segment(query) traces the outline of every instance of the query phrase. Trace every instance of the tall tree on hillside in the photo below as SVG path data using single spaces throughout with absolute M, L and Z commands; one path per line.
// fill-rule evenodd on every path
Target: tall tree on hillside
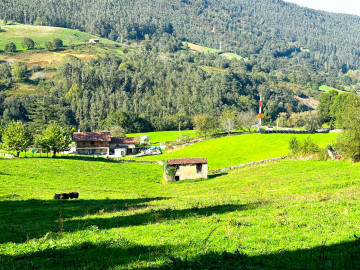
M 19 156 L 20 152 L 25 151 L 31 145 L 33 141 L 33 137 L 30 133 L 26 127 L 22 122 L 18 121 L 17 122 L 13 121 L 4 129 L 2 136 L 2 148 L 9 151 L 14 151 L 16 152 L 16 156 Z

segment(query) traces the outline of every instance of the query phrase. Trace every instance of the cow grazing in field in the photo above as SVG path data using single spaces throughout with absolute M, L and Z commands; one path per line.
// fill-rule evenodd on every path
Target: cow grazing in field
M 79 197 L 79 193 L 77 192 L 70 192 L 69 194 L 69 198 L 72 199 L 78 199 Z
M 71 193 L 66 193 L 56 194 L 55 192 L 54 199 L 78 199 L 79 197 L 79 193 L 77 192 L 69 192 Z

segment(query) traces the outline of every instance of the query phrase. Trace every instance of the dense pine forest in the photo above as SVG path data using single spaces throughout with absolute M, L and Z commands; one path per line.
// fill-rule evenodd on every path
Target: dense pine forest
M 120 42 L 115 45 L 99 44 L 100 52 L 85 45 L 71 44 L 71 38 L 57 39 L 28 47 L 29 53 L 65 51 L 73 55 L 64 58 L 60 65 L 29 65 L 0 60 L 0 124 L 5 125 L 14 119 L 29 122 L 35 132 L 53 120 L 65 125 L 90 131 L 108 129 L 111 115 L 123 115 L 126 119 L 126 132 L 177 129 L 180 119 L 183 128 L 193 128 L 192 118 L 197 115 L 206 114 L 218 119 L 229 111 L 238 113 L 248 111 L 256 112 L 261 89 L 264 97 L 264 124 L 273 124 L 281 116 L 287 117 L 316 108 L 303 101 L 309 99 L 321 100 L 320 85 L 356 93 L 358 89 L 359 69 L 360 17 L 311 10 L 276 0 L 247 1 L 237 0 L 216 1 L 212 0 L 131 1 L 123 0 L 33 1 L 4 0 L 0 8 L 0 19 L 31 25 L 46 25 L 76 29 Z M 192 50 L 190 42 L 217 49 L 209 53 Z M 92 56 L 85 61 L 74 56 L 80 51 L 88 51 Z M 11 57 L 17 54 L 7 43 L 3 53 Z M 31 85 L 31 91 L 15 92 L 23 84 Z M 226 57 L 224 52 L 236 53 L 238 57 Z
M 0 9 L 0 17 L 10 19 L 27 24 L 36 23 L 78 29 L 122 42 L 128 40 L 141 40 L 147 37 L 157 41 L 161 45 L 163 36 L 168 34 L 179 39 L 211 47 L 219 48 L 221 43 L 224 50 L 236 53 L 244 57 L 261 57 L 262 61 L 274 61 L 281 57 L 311 58 L 314 69 L 322 68 L 327 71 L 341 69 L 344 73 L 349 69 L 357 69 L 360 65 L 359 59 L 360 51 L 360 18 L 356 16 L 330 13 L 312 10 L 278 0 L 156 0 L 152 1 L 134 0 L 67 0 L 61 1 L 49 0 L 45 1 L 37 0 L 3 0 Z

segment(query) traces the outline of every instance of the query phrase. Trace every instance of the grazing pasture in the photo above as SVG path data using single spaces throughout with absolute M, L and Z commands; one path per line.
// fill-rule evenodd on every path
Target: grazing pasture
M 207 140 L 203 142 L 177 149 L 168 151 L 164 155 L 156 156 L 151 156 L 140 158 L 144 160 L 162 160 L 172 158 L 185 158 L 190 157 L 192 158 L 203 157 L 208 159 L 209 169 L 212 170 L 245 163 L 284 156 L 289 153 L 288 147 L 288 143 L 291 137 L 295 136 L 300 140 L 304 140 L 309 136 L 322 147 L 325 147 L 337 138 L 338 134 L 332 133 L 327 134 L 299 134 L 295 135 L 291 134 L 247 134 Z
M 29 158 L 25 159 L 0 159 L 0 269 L 62 269 L 66 268 L 89 269 L 281 269 L 358 269 L 360 265 L 359 247 L 360 221 L 360 165 L 344 162 L 314 161 L 294 161 L 288 160 L 239 169 L 227 173 L 212 175 L 208 179 L 176 182 L 168 184 L 162 183 L 162 167 L 158 165 L 114 162 L 105 159 L 77 158 Z M 79 191 L 79 200 L 52 200 L 54 193 L 68 192 Z
M 100 43 L 107 44 L 119 44 L 115 42 L 107 39 L 97 37 L 93 35 L 83 32 L 59 27 L 45 26 L 39 26 L 19 24 L 12 25 L 1 25 L 2 32 L 0 32 L 0 49 L 4 49 L 6 43 L 10 42 L 14 42 L 18 50 L 24 50 L 21 45 L 21 42 L 24 37 L 28 37 L 34 40 L 37 46 L 44 47 L 45 42 L 53 39 L 54 38 L 58 38 L 62 40 L 65 46 L 82 44 L 84 43 L 88 43 L 89 39 L 94 38 L 100 39 Z

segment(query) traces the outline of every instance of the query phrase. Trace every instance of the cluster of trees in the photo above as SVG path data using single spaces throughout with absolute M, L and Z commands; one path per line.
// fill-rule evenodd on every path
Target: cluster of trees
M 331 91 L 322 95 L 318 108 L 319 115 L 323 123 L 328 123 L 331 128 L 338 128 L 342 129 L 346 127 L 348 119 L 347 111 L 351 108 L 360 108 L 360 97 L 357 95 L 349 93 L 340 93 L 337 91 Z
M 47 153 L 52 152 L 54 158 L 59 151 L 67 150 L 72 140 L 71 132 L 62 127 L 56 123 L 49 124 L 42 132 L 34 137 L 28 127 L 20 121 L 11 121 L 1 132 L 1 148 L 8 151 L 15 152 L 17 157 L 22 152 L 26 152 L 30 146 L 36 147 Z
M 317 111 L 305 111 L 307 112 L 293 113 L 289 115 L 286 113 L 280 113 L 278 118 L 277 120 L 277 124 L 281 127 L 289 127 L 293 128 L 300 127 L 305 127 L 306 130 L 311 131 L 315 131 L 320 128 L 322 127 L 323 121 L 322 123 L 321 118 L 318 114 Z
M 360 19 L 355 16 L 338 14 L 312 10 L 281 1 L 255 0 L 225 0 L 221 1 L 209 0 L 161 0 L 146 2 L 139 0 L 93 0 L 90 6 L 86 0 L 67 0 L 63 1 L 51 0 L 46 1 L 36 0 L 3 0 L 0 10 L 0 17 L 10 19 L 27 24 L 50 25 L 78 29 L 117 41 L 153 39 L 159 47 L 170 45 L 165 40 L 175 39 L 180 40 L 185 40 L 211 47 L 218 48 L 222 41 L 222 49 L 234 52 L 248 58 L 261 58 L 264 65 L 270 66 L 276 64 L 279 68 L 283 63 L 283 59 L 290 58 L 299 63 L 305 61 L 313 68 L 321 68 L 328 72 L 341 69 L 344 73 L 349 69 L 355 69 L 360 67 L 359 53 L 360 33 Z
M 230 134 L 234 130 L 245 130 L 247 129 L 250 133 L 252 127 L 257 124 L 257 114 L 253 111 L 246 111 L 238 113 L 234 112 L 235 111 L 226 110 L 217 118 L 210 116 L 206 114 L 197 115 L 193 117 L 192 122 L 195 130 L 201 135 L 207 138 L 207 136 L 222 132 L 226 132 Z
M 57 50 L 64 45 L 62 40 L 57 38 L 52 38 L 54 39 L 45 42 L 45 46 L 44 44 L 46 50 L 53 51 Z M 32 50 L 35 48 L 35 44 L 34 40 L 28 37 L 24 37 L 21 42 L 22 49 L 23 48 L 27 50 Z M 7 52 L 16 52 L 17 50 L 16 44 L 13 42 L 9 42 L 5 44 L 4 51 Z

